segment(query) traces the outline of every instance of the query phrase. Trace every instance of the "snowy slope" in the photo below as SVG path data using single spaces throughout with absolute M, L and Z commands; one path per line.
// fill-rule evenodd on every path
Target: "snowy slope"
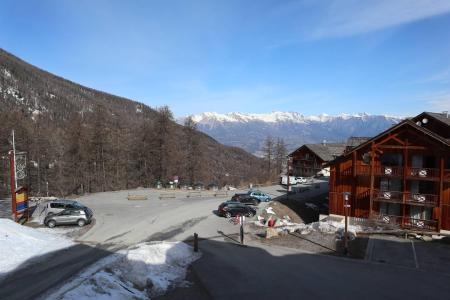
M 70 282 L 51 295 L 47 295 L 46 299 L 115 299 L 147 299 L 165 293 L 169 287 L 183 284 L 188 265 L 200 257 L 200 253 L 195 253 L 191 247 L 181 242 L 154 242 L 139 244 L 130 249 L 122 250 L 107 257 L 97 263 L 78 276 L 78 278 Z
M 240 147 L 252 153 L 256 153 L 262 148 L 263 140 L 269 135 L 275 138 L 281 137 L 287 142 L 289 150 L 293 150 L 305 143 L 319 143 L 325 140 L 332 142 L 343 142 L 351 136 L 373 136 L 402 120 L 402 117 L 383 115 L 370 115 L 365 113 L 355 114 L 344 114 L 333 116 L 323 114 L 316 116 L 308 116 L 295 112 L 275 112 L 264 114 L 252 114 L 236 113 L 220 114 L 212 112 L 206 112 L 192 117 L 198 125 L 198 129 L 211 136 L 223 144 Z M 179 124 L 184 123 L 185 116 L 178 119 Z
M 63 237 L 39 231 L 35 229 L 18 224 L 12 221 L 12 220 L 0 218 L 0 277 L 20 266 L 21 267 L 31 258 L 43 255 L 47 253 L 71 246 L 73 242 Z

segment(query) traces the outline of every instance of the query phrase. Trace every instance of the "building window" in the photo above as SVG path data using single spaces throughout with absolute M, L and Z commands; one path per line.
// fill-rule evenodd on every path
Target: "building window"
M 362 162 L 365 164 L 370 164 L 371 160 L 371 157 L 369 152 L 367 152 L 363 154 L 362 157 Z
M 380 202 L 379 209 L 380 214 L 382 215 L 397 216 L 401 216 L 402 214 L 401 209 L 401 205 L 397 203 L 394 203 Z
M 389 152 L 381 155 L 380 160 L 382 165 L 389 166 L 402 166 L 403 164 L 403 157 L 401 153 L 397 153 Z

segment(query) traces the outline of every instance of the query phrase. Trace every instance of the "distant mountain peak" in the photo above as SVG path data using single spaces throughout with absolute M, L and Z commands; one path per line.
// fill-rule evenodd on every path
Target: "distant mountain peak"
M 258 155 L 267 136 L 284 139 L 288 146 L 289 150 L 293 150 L 305 143 L 319 143 L 325 140 L 332 142 L 345 142 L 350 136 L 374 136 L 389 127 L 401 121 L 404 117 L 384 115 L 372 115 L 364 112 L 355 114 L 345 113 L 337 115 L 322 114 L 313 116 L 307 116 L 298 112 L 291 112 L 274 111 L 269 113 L 246 113 L 234 112 L 222 114 L 214 112 L 206 112 L 192 116 L 194 121 L 198 124 L 198 129 L 227 145 L 242 147 L 248 151 Z M 181 124 L 185 121 L 185 116 L 176 120 Z
M 317 115 L 306 116 L 300 113 L 291 111 L 287 112 L 278 111 L 274 111 L 269 113 L 248 113 L 232 112 L 223 114 L 214 112 L 206 112 L 198 114 L 192 116 L 194 121 L 198 123 L 203 123 L 205 124 L 215 122 L 225 123 L 228 122 L 261 122 L 270 123 L 289 122 L 298 123 L 321 122 L 329 122 L 338 119 L 347 120 L 352 119 L 362 119 L 369 118 L 373 116 L 380 117 L 387 119 L 399 120 L 405 118 L 403 117 L 384 115 L 371 115 L 366 112 L 354 114 L 343 113 L 343 114 L 333 116 L 325 113 Z M 181 116 L 180 120 L 184 120 L 186 118 Z

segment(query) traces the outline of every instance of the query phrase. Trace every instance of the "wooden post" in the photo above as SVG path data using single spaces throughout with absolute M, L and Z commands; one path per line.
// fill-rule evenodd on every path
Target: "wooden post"
M 369 212 L 369 219 L 373 218 L 372 217 L 373 212 L 373 198 L 374 180 L 374 168 L 375 158 L 374 143 L 372 143 L 371 150 L 371 155 L 370 174 L 370 193 Z
M 194 252 L 198 252 L 198 234 L 196 233 L 194 233 Z
M 440 173 L 439 192 L 439 209 L 438 228 L 438 232 L 440 232 L 442 224 L 442 220 L 443 202 L 443 193 L 444 173 L 444 166 L 445 168 L 444 161 L 444 156 L 441 156 L 440 161 Z
M 405 143 L 405 147 L 403 151 L 403 161 L 404 159 L 403 166 L 403 199 L 402 197 L 403 202 L 402 209 L 403 207 L 402 218 L 402 226 L 404 226 L 405 219 L 406 215 L 406 198 L 407 186 L 408 166 L 408 141 L 406 138 Z
M 352 199 L 352 206 L 350 211 L 350 215 L 355 216 L 356 204 L 357 198 L 356 200 L 357 195 L 356 197 L 357 175 L 356 165 L 357 161 L 357 155 L 356 151 L 353 152 L 352 167 L 352 187 L 351 191 Z M 353 210 L 353 214 L 352 212 Z

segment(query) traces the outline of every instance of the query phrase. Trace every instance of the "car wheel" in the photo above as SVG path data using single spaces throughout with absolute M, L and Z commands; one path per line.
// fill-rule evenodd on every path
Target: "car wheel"
M 83 219 L 79 219 L 77 222 L 77 224 L 78 226 L 83 227 L 86 223 L 87 222 Z
M 225 215 L 226 218 L 230 218 L 231 217 L 231 213 L 230 212 L 226 212 Z
M 52 228 L 56 226 L 56 222 L 54 220 L 50 220 L 47 222 L 47 226 L 50 228 Z

